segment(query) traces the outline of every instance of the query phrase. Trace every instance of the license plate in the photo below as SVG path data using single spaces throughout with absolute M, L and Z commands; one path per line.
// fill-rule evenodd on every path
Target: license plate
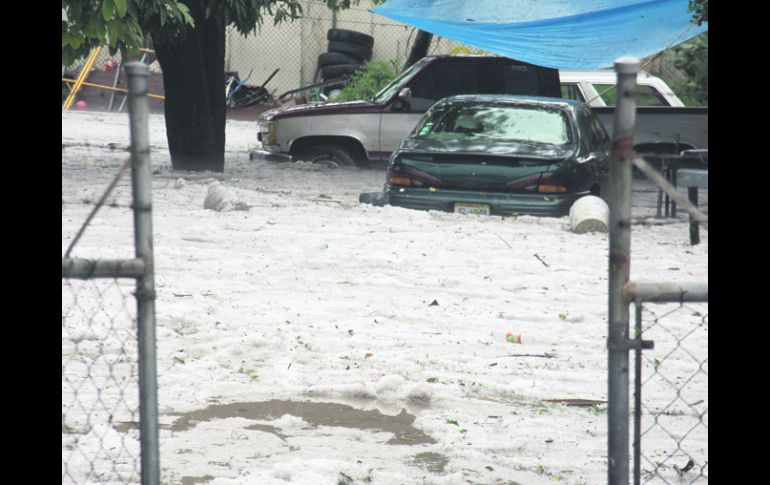
M 484 215 L 490 215 L 490 206 L 486 204 L 455 203 L 454 208 L 455 213 L 465 214 Z

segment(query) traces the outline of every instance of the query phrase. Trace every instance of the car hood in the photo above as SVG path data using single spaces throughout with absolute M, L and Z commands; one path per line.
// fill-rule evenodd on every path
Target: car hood
M 335 103 L 324 103 L 298 105 L 286 108 L 279 108 L 267 111 L 260 116 L 259 121 L 272 121 L 290 117 L 305 116 L 316 116 L 338 114 L 352 114 L 361 113 L 378 112 L 382 110 L 382 106 L 368 101 L 360 100 L 354 101 Z
M 465 154 L 511 156 L 533 158 L 547 160 L 552 160 L 569 158 L 575 154 L 577 147 L 573 145 L 562 146 L 556 145 L 511 142 L 503 143 L 496 141 L 474 140 L 433 140 L 408 137 L 404 139 L 399 147 L 398 152 L 413 152 L 443 154 Z

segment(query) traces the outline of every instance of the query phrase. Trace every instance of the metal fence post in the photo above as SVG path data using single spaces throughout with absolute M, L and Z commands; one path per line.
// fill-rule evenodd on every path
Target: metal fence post
M 629 303 L 623 291 L 630 274 L 630 237 L 633 144 L 633 133 L 635 121 L 635 108 L 634 91 L 637 75 L 640 69 L 640 60 L 630 57 L 623 57 L 615 61 L 618 98 L 614 121 L 614 127 L 611 157 L 609 201 L 610 211 L 609 248 L 608 368 L 608 485 L 628 485 L 629 479 Z
M 143 485 L 159 485 L 159 466 L 157 380 L 155 322 L 154 265 L 152 237 L 151 175 L 149 153 L 149 110 L 147 94 L 148 67 L 140 62 L 132 62 L 125 65 L 128 78 L 132 168 L 136 257 L 145 261 L 145 272 L 137 281 L 136 295 L 137 303 L 139 370 L 139 394 L 141 463 L 141 477 Z

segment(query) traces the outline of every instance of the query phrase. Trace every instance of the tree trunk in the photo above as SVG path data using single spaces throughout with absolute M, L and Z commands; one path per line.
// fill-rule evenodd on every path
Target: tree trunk
M 224 172 L 225 132 L 225 119 L 226 113 L 224 89 L 225 23 L 223 18 L 205 18 L 201 0 L 184 0 L 195 22 L 195 28 L 186 30 L 185 35 L 159 42 L 154 41 L 155 52 L 163 72 L 165 99 L 164 108 L 168 143 L 173 170 L 206 171 Z
M 419 29 L 408 58 L 404 67 L 404 70 L 410 66 L 427 55 L 432 39 L 433 34 L 420 30 Z

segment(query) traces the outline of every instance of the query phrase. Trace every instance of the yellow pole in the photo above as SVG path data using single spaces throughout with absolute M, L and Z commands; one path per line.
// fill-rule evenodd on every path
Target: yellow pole
M 81 86 L 90 72 L 91 69 L 96 60 L 98 55 L 101 50 L 101 47 L 97 47 L 92 50 L 79 74 L 74 86 L 70 92 L 63 105 L 62 110 L 64 111 L 70 108 L 74 101 L 75 97 Z

